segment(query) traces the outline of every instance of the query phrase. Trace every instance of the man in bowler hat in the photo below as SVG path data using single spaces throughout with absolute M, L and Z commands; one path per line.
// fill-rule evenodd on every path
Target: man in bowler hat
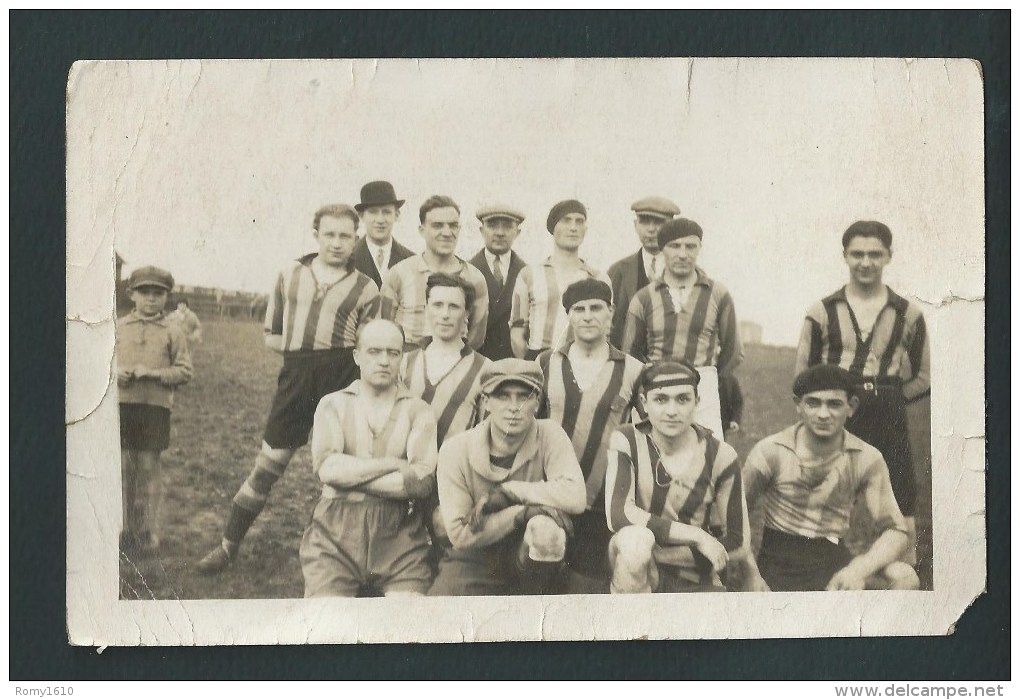
M 520 226 L 525 217 L 521 212 L 511 207 L 500 205 L 489 205 L 477 209 L 476 216 L 480 222 L 480 230 L 485 246 L 470 261 L 482 274 L 488 287 L 489 313 L 485 342 L 479 349 L 479 353 L 493 361 L 513 357 L 509 329 L 512 296 L 518 273 L 525 267 L 525 263 L 512 247 L 520 231 Z
M 393 238 L 392 229 L 400 214 L 400 208 L 406 200 L 397 198 L 392 184 L 385 181 L 373 181 L 364 185 L 361 190 L 360 202 L 354 206 L 361 217 L 365 227 L 365 234 L 357 243 L 352 254 L 352 258 L 355 269 L 372 278 L 378 287 L 382 288 L 382 280 L 386 271 L 397 263 L 413 255 L 412 251 L 401 244 Z

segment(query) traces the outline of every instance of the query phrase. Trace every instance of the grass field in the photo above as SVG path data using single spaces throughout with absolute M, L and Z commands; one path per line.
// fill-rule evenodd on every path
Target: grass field
M 176 394 L 170 447 L 163 455 L 163 477 L 166 487 L 160 560 L 121 561 L 121 598 L 148 599 L 301 598 L 303 585 L 298 556 L 299 541 L 318 495 L 319 485 L 313 474 L 307 448 L 300 450 L 275 488 L 265 510 L 253 526 L 234 564 L 218 577 L 201 577 L 194 572 L 194 563 L 219 542 L 232 497 L 249 472 L 260 446 L 262 430 L 282 361 L 279 356 L 263 348 L 261 325 L 249 322 L 205 320 L 204 342 L 192 349 L 196 378 Z M 751 345 L 738 373 L 746 400 L 741 430 L 729 439 L 742 459 L 757 441 L 796 420 L 789 393 L 794 361 L 794 349 Z M 920 471 L 918 526 L 923 533 L 920 544 L 922 584 L 930 587 L 930 471 L 926 460 Z

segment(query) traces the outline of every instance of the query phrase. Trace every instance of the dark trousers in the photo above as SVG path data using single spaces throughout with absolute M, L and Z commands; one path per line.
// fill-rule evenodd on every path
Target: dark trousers
M 891 484 L 898 505 L 903 515 L 909 517 L 914 515 L 916 504 L 916 483 L 911 452 L 905 402 L 898 382 L 859 389 L 857 393 L 860 403 L 854 414 L 846 423 L 847 430 L 879 450 L 888 466 Z

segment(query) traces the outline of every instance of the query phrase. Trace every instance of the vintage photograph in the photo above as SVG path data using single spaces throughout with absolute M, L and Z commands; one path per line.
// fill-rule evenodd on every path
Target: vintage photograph
M 984 185 L 981 66 L 964 59 L 698 59 L 79 61 L 67 85 L 68 477 L 68 631 L 72 644 L 133 645 L 760 637 L 946 634 L 984 585 Z

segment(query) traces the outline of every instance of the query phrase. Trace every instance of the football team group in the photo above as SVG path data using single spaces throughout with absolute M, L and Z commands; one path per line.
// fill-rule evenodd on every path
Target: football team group
M 669 199 L 649 196 L 632 204 L 640 249 L 602 272 L 579 255 L 587 230 L 587 209 L 577 200 L 560 201 L 547 214 L 550 254 L 527 264 L 512 248 L 526 215 L 514 208 L 493 203 L 475 212 L 485 247 L 469 261 L 455 255 L 464 215 L 451 197 L 430 196 L 417 211 L 425 251 L 415 255 L 392 237 L 404 204 L 388 181 L 366 183 L 356 205 L 323 205 L 310 220 L 317 251 L 285 265 L 269 298 L 264 343 L 284 358 L 256 461 L 230 504 L 221 539 L 194 567 L 209 577 L 245 562 L 238 549 L 297 450 L 307 443 L 322 490 L 300 544 L 305 596 L 441 595 L 915 589 L 915 483 L 905 405 L 929 394 L 929 352 L 925 321 L 918 307 L 882 283 L 893 249 L 891 229 L 877 221 L 854 221 L 841 236 L 846 282 L 807 310 L 789 390 L 800 420 L 755 445 L 742 463 L 724 436 L 740 427 L 732 409 L 733 373 L 743 356 L 734 303 L 728 290 L 696 264 L 707 234 Z M 120 405 L 124 512 L 120 551 L 129 558 L 159 555 L 160 453 L 168 446 L 173 389 L 192 377 L 187 329 L 163 311 L 175 283 L 168 270 L 137 268 L 128 279 L 134 311 L 118 320 L 116 355 Z M 847 547 L 851 512 L 864 507 L 875 533 L 863 546 Z M 760 507 L 764 521 L 760 546 L 753 548 L 748 512 Z

